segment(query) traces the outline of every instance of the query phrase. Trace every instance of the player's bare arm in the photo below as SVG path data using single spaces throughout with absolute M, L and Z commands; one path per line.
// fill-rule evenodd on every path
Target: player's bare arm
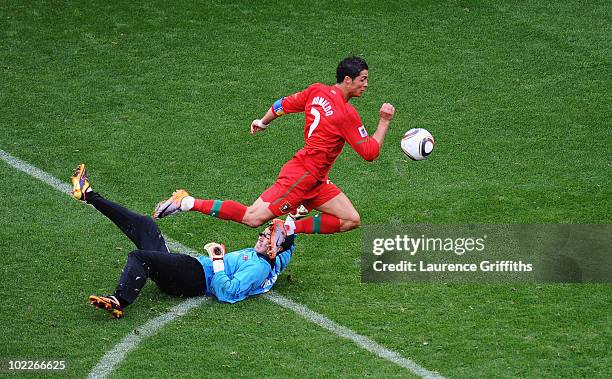
M 261 119 L 255 119 L 251 124 L 251 134 L 253 135 L 257 133 L 258 132 L 265 130 L 268 126 L 270 122 L 271 122 L 278 117 L 276 113 L 274 111 L 272 106 Z
M 382 146 L 385 136 L 388 130 L 389 125 L 394 116 L 395 110 L 394 106 L 389 103 L 384 103 L 380 109 L 380 117 L 377 129 L 371 137 L 376 140 L 380 146 Z

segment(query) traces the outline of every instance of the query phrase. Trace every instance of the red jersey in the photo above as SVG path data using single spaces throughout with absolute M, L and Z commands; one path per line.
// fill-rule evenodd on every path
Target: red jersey
M 345 100 L 340 89 L 319 83 L 315 83 L 304 90 L 282 99 L 280 107 L 275 104 L 273 108 L 276 114 L 305 112 L 305 125 L 304 134 L 305 146 L 296 153 L 293 158 L 301 161 L 304 168 L 319 180 L 323 181 L 327 179 L 327 175 L 336 159 L 341 152 L 346 142 L 365 160 L 372 161 L 377 158 L 380 152 L 380 146 L 376 140 L 370 138 L 355 108 Z

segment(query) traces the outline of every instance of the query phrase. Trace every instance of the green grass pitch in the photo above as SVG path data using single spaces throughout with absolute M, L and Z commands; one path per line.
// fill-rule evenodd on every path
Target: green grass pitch
M 295 115 L 276 121 L 267 132 L 251 137 L 247 127 L 278 97 L 291 94 L 314 82 L 333 83 L 337 62 L 348 54 L 364 55 L 370 67 L 370 87 L 364 96 L 353 101 L 370 133 L 374 131 L 381 103 L 392 102 L 397 110 L 379 160 L 367 164 L 347 147 L 329 176 L 352 200 L 365 223 L 611 223 L 612 208 L 611 7 L 608 1 L 456 1 L 323 1 L 149 2 L 7 1 L 0 3 L 0 148 L 66 182 L 75 164 L 86 162 L 96 191 L 137 211 L 150 214 L 155 203 L 182 186 L 200 197 L 232 199 L 249 204 L 273 182 L 282 164 L 302 145 L 303 117 Z M 482 285 L 418 284 L 360 284 L 360 234 L 359 230 L 331 236 L 301 236 L 294 261 L 275 287 L 275 291 L 445 377 L 611 377 L 612 292 L 609 284 Z M 150 283 L 122 320 L 115 321 L 86 305 L 87 295 L 111 292 L 131 246 L 107 219 L 46 185 L 0 161 L 0 272 L 2 276 L 0 323 L 3 329 L 0 358 L 65 358 L 70 364 L 69 377 L 83 377 L 128 333 L 183 301 L 163 295 Z M 263 298 L 253 298 L 233 306 L 209 301 L 168 325 L 130 352 L 112 375 L 118 377 L 409 377 L 413 374 Z M 224 241 L 231 251 L 253 243 L 257 231 L 192 213 L 159 221 L 163 233 L 195 250 L 212 240 Z M 428 161 L 409 162 L 399 149 L 399 138 L 412 127 L 425 127 L 435 135 L 437 147 Z

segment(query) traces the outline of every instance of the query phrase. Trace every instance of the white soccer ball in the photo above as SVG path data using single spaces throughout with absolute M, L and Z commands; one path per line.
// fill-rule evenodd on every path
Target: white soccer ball
M 425 159 L 430 155 L 433 150 L 436 142 L 430 132 L 422 128 L 414 128 L 405 133 L 401 141 L 401 147 L 404 153 L 411 159 L 416 161 Z

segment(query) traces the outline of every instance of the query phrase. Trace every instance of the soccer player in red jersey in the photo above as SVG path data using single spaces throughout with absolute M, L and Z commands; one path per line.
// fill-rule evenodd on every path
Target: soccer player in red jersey
M 158 204 L 153 216 L 158 219 L 180 211 L 194 210 L 220 218 L 242 223 L 252 227 L 257 227 L 276 217 L 293 212 L 302 204 L 309 210 L 314 209 L 321 211 L 320 215 L 288 223 L 284 227 L 296 233 L 317 233 L 326 234 L 350 230 L 360 225 L 360 216 L 347 196 L 328 179 L 328 173 L 347 142 L 364 160 L 372 161 L 377 158 L 395 110 L 391 104 L 385 103 L 381 106 L 378 126 L 373 136 L 369 135 L 354 107 L 349 102 L 350 98 L 362 96 L 368 86 L 368 65 L 361 57 L 347 57 L 339 63 L 336 73 L 336 84 L 331 86 L 315 83 L 302 91 L 276 101 L 261 119 L 254 120 L 251 124 L 251 135 L 264 131 L 273 120 L 286 114 L 303 112 L 305 116 L 304 145 L 282 168 L 275 183 L 270 187 L 249 207 L 234 201 L 208 200 L 193 199 L 185 190 L 177 190 L 171 198 Z

